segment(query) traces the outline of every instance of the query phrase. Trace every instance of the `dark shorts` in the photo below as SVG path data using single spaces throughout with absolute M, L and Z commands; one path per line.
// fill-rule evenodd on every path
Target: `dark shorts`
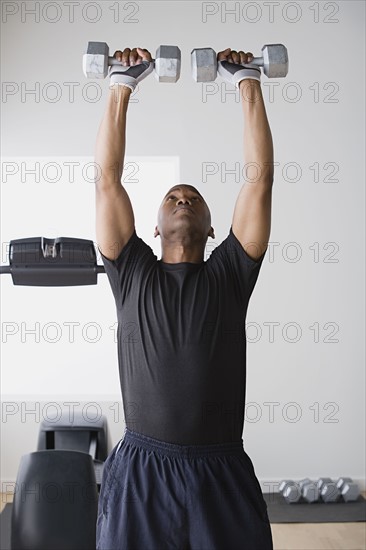
M 271 530 L 267 514 L 267 507 L 250 458 L 243 449 L 243 441 L 223 444 L 183 446 L 160 441 L 126 429 L 123 439 L 114 447 L 105 464 L 99 502 L 97 526 L 97 550 L 273 550 Z

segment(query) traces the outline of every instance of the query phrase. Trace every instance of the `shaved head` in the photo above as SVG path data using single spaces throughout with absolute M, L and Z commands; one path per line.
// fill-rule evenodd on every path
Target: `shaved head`
M 198 258 L 203 257 L 205 247 L 208 236 L 214 239 L 214 231 L 211 225 L 211 217 L 210 210 L 202 194 L 192 185 L 183 183 L 179 183 L 170 188 L 164 197 L 159 208 L 157 224 L 155 228 L 154 237 L 160 235 L 162 244 L 162 254 L 164 258 L 192 258 L 194 262 Z M 183 203 L 186 203 L 186 212 L 179 212 Z M 177 249 L 181 252 L 177 256 Z

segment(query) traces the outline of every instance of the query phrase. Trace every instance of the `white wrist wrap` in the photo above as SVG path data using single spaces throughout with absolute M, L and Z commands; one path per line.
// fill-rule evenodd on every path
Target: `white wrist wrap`
M 246 67 L 242 65 L 233 63 L 229 63 L 228 61 L 218 61 L 218 72 L 223 79 L 239 88 L 240 81 L 244 79 L 252 79 L 256 80 L 260 82 L 261 78 L 261 72 L 259 67 Z

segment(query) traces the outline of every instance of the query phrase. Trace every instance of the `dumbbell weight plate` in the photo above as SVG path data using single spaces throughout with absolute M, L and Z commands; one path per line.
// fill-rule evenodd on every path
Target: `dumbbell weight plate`
M 108 73 L 109 48 L 106 42 L 88 42 L 87 52 L 83 57 L 83 72 L 87 78 L 100 79 L 104 79 Z
M 215 51 L 211 48 L 197 48 L 191 51 L 191 63 L 192 75 L 193 79 L 197 82 L 210 82 L 216 80 L 217 74 L 217 55 Z
M 317 502 L 319 499 L 319 490 L 316 484 L 312 482 L 303 485 L 302 488 L 302 495 L 307 502 L 310 503 Z
M 308 485 L 306 484 L 311 483 L 311 480 L 309 478 L 305 478 L 301 480 L 298 483 L 301 489 L 304 487 L 302 486 Z
M 293 484 L 288 484 L 283 491 L 283 497 L 285 498 L 286 502 L 290 504 L 292 503 L 296 503 L 300 500 L 301 496 L 301 492 L 300 487 L 295 483 L 291 483 Z
M 181 50 L 176 46 L 172 46 L 162 45 L 156 50 L 155 69 L 155 75 L 159 82 L 165 82 L 174 83 L 178 80 L 180 76 L 181 64 Z
M 332 479 L 328 477 L 329 478 L 323 477 L 325 478 L 319 478 L 317 482 L 317 486 L 321 491 L 322 486 L 326 483 L 331 483 L 332 481 Z
M 341 491 L 343 487 L 346 483 L 352 483 L 353 481 L 353 479 L 349 477 L 340 477 L 337 481 L 337 488 Z
M 355 483 L 345 483 L 343 487 L 342 486 L 341 494 L 343 498 L 346 502 L 356 501 L 360 495 L 360 491 L 358 485 Z
M 340 492 L 337 488 L 337 486 L 335 482 L 329 482 L 324 484 L 323 484 L 320 490 L 320 495 L 323 501 L 328 503 L 331 502 L 335 502 L 339 500 Z
M 294 481 L 292 480 L 282 480 L 279 485 L 279 493 L 283 494 L 283 491 L 288 484 L 294 483 Z
M 264 72 L 268 78 L 281 78 L 286 76 L 288 72 L 288 55 L 286 47 L 282 44 L 271 44 L 262 46 L 263 68 Z

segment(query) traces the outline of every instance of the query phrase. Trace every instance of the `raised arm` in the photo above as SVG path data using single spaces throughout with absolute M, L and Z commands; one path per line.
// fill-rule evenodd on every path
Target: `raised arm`
M 106 110 L 99 129 L 96 142 L 95 161 L 100 170 L 101 177 L 96 181 L 96 224 L 97 244 L 103 255 L 112 260 L 116 259 L 132 235 L 135 225 L 134 215 L 130 199 L 121 182 L 124 162 L 126 134 L 126 119 L 129 100 L 132 90 L 136 84 L 134 82 L 138 68 L 132 66 L 141 65 L 142 60 L 151 61 L 151 56 L 147 50 L 133 49 L 126 48 L 123 52 L 117 51 L 114 56 L 131 67 L 132 77 L 118 75 L 118 66 L 113 68 L 111 83 Z M 126 85 L 117 82 L 123 79 L 130 84 Z
M 247 78 L 240 81 L 239 87 L 244 118 L 244 167 L 245 181 L 239 193 L 235 206 L 232 223 L 233 232 L 247 253 L 252 259 L 257 260 L 266 250 L 270 236 L 271 222 L 271 210 L 273 175 L 273 145 L 271 133 L 266 113 L 260 82 L 260 69 L 252 71 L 253 78 Z M 224 51 L 220 57 L 225 60 L 230 52 L 231 62 L 238 63 L 246 63 L 250 62 L 251 53 L 237 52 Z

